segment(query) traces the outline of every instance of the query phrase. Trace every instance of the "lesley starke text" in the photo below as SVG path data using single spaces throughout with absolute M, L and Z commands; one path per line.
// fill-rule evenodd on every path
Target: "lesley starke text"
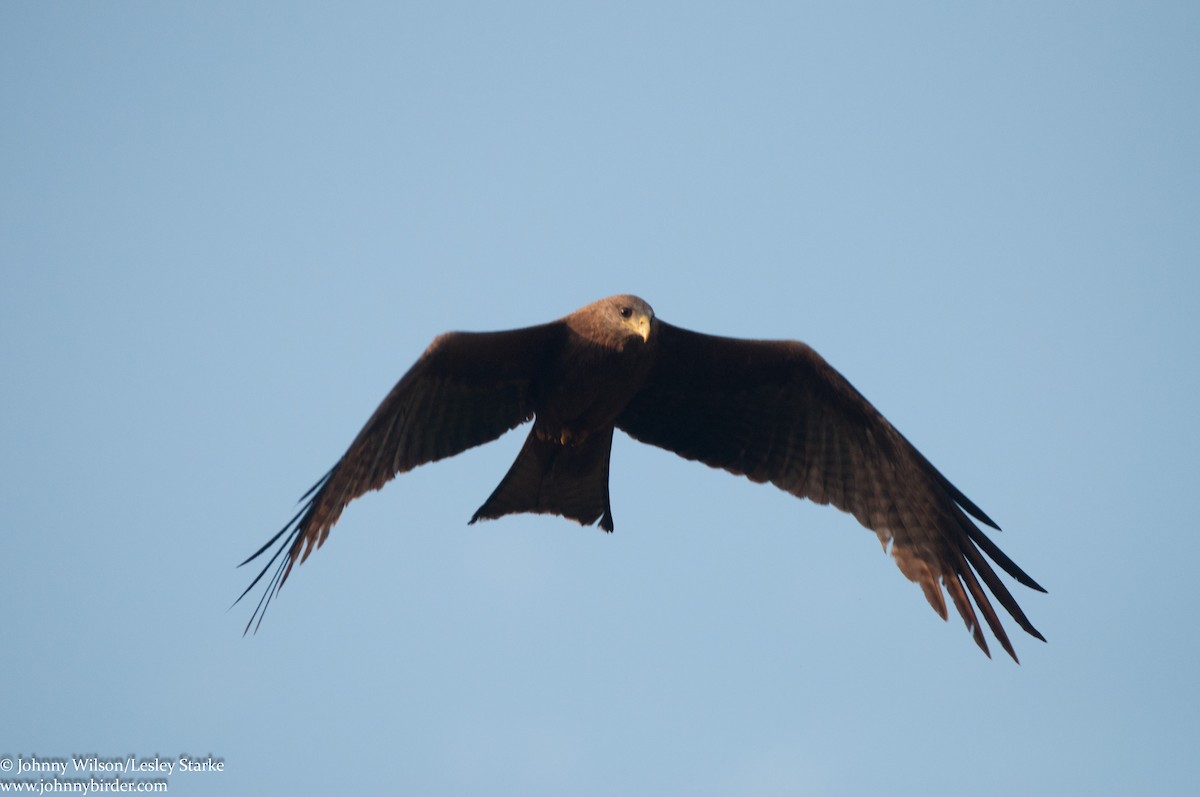
M 163 773 L 170 775 L 180 772 L 224 772 L 224 758 L 214 758 L 211 754 L 202 757 L 183 754 L 177 757 L 165 757 L 157 755 L 150 757 L 139 757 L 133 754 L 122 757 L 104 757 L 97 754 L 87 755 L 74 755 L 69 758 L 39 756 L 32 754 L 28 757 L 16 756 L 16 774 L 46 772 L 65 775 L 69 771 L 95 773 Z

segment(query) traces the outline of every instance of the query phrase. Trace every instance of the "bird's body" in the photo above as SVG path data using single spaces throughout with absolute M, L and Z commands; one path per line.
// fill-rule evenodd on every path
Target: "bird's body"
M 503 481 L 470 521 L 523 512 L 558 514 L 586 525 L 599 521 L 601 527 L 610 532 L 613 528 L 608 488 L 609 463 L 613 430 L 620 414 L 642 386 L 653 359 L 649 341 L 653 320 L 652 309 L 634 296 L 612 297 L 618 304 L 613 325 L 600 324 L 583 309 L 565 318 L 544 354 L 546 365 L 530 384 L 533 429 Z
M 650 307 L 634 297 L 617 297 L 630 312 L 629 318 L 622 318 L 614 328 L 598 324 L 580 311 L 563 319 L 557 350 L 548 354 L 546 373 L 533 381 L 534 430 L 546 439 L 565 438 L 564 442 L 613 426 L 620 413 L 640 388 L 652 359 L 653 350 L 648 344 L 653 317 Z
M 647 303 L 633 296 L 616 296 L 593 303 L 551 324 L 495 333 L 448 333 L 437 338 L 388 395 L 336 465 L 311 490 L 301 511 L 247 562 L 285 538 L 247 592 L 279 561 L 254 614 L 259 618 L 292 569 L 323 543 L 347 502 L 412 468 L 491 440 L 531 419 L 532 429 L 511 468 L 470 522 L 521 512 L 550 513 L 613 530 L 608 484 L 611 441 L 616 427 L 642 441 L 849 512 L 890 548 L 904 575 L 920 584 L 931 605 L 945 618 L 944 587 L 985 653 L 988 649 L 971 599 L 1007 652 L 1017 658 L 979 579 L 1028 633 L 1042 639 L 982 554 L 1026 586 L 1042 589 L 991 542 L 967 515 L 996 528 L 992 521 L 948 481 L 838 373 L 805 344 L 789 341 L 748 341 L 693 333 L 659 321 Z

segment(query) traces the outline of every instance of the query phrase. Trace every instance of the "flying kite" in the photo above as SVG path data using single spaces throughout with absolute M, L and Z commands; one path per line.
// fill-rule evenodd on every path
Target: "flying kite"
M 1018 659 L 983 585 L 1026 632 L 1044 642 L 984 555 L 1024 586 L 1045 591 L 990 540 L 971 518 L 998 530 L 998 525 L 953 485 L 842 376 L 809 346 L 793 341 L 731 339 L 692 332 L 663 322 L 640 297 L 621 295 L 602 299 L 552 323 L 500 332 L 452 332 L 438 336 L 381 403 L 338 462 L 302 497 L 303 505 L 290 522 L 242 564 L 255 560 L 283 538 L 278 548 L 239 600 L 276 567 L 245 630 L 260 625 L 266 609 L 294 567 L 324 543 L 347 503 L 404 472 L 495 439 L 520 424 L 533 420 L 532 428 L 510 470 L 469 522 L 526 512 L 555 514 L 611 532 L 614 527 L 608 488 L 610 454 L 614 428 L 640 441 L 847 512 L 877 535 L 907 578 L 919 584 L 932 607 L 946 620 L 945 590 L 981 649 L 990 656 L 978 613 L 1011 658 Z

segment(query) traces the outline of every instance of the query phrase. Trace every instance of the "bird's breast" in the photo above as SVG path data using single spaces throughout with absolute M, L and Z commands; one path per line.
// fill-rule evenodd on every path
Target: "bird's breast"
M 540 392 L 540 398 L 535 407 L 535 427 L 543 438 L 564 442 L 585 437 L 593 432 L 610 428 L 645 380 L 645 372 L 639 352 L 630 347 L 620 351 L 582 347 L 572 355 L 564 357 Z

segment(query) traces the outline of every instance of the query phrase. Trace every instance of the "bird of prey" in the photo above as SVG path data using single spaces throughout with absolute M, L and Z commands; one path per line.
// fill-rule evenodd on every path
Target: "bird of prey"
M 248 563 L 280 544 L 239 601 L 276 566 L 245 629 L 257 628 L 268 605 L 296 565 L 323 544 L 347 504 L 399 474 L 487 442 L 530 420 L 533 425 L 513 465 L 469 522 L 523 512 L 555 514 L 609 531 L 614 528 L 608 489 L 610 452 L 615 428 L 635 439 L 850 513 L 881 540 L 907 578 L 919 584 L 932 607 L 946 620 L 945 589 L 983 653 L 990 654 L 978 614 L 1013 660 L 1018 658 L 983 585 L 1026 632 L 1044 641 L 984 555 L 1024 586 L 1045 591 L 984 534 L 971 518 L 998 530 L 998 526 L 930 463 L 845 378 L 807 345 L 793 341 L 732 339 L 689 331 L 660 320 L 642 298 L 621 295 L 602 299 L 550 323 L 497 333 L 450 332 L 437 337 L 381 403 L 338 462 L 301 499 L 303 506 L 281 530 L 242 564 Z

